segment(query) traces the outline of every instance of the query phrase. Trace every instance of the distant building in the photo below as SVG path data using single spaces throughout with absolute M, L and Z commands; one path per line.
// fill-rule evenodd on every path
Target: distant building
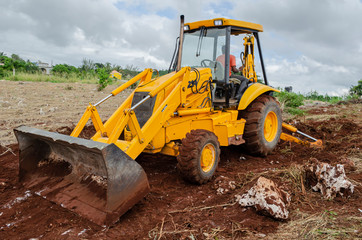
M 285 86 L 285 91 L 288 92 L 292 92 L 292 86 L 287 86 L 286 88 Z
M 51 66 L 47 63 L 44 63 L 40 61 L 39 60 L 36 64 L 42 72 L 44 74 L 45 74 L 49 75 L 51 70 L 52 70 L 53 66 Z

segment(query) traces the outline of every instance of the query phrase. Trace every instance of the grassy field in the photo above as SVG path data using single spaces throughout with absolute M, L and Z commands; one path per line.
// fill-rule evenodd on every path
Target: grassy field
M 4 77 L 5 80 L 16 81 L 22 81 L 39 82 L 43 82 L 64 83 L 73 83 L 77 82 L 82 83 L 90 83 L 97 84 L 98 82 L 98 77 L 93 74 L 87 74 L 81 77 L 80 77 L 76 74 L 56 75 L 49 75 L 38 73 L 29 73 L 19 72 L 21 73 L 16 73 L 15 77 L 14 75 Z

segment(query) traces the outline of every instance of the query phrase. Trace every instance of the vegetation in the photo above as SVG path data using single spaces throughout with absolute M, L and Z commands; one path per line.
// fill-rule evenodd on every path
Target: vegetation
M 335 96 L 323 95 L 320 94 L 315 91 L 311 91 L 311 92 L 305 95 L 305 99 L 319 101 L 327 102 L 332 103 L 336 103 L 343 100 L 344 99 L 343 97 Z
M 35 63 L 33 63 L 28 60 L 26 61 L 21 58 L 17 55 L 12 53 L 11 57 L 7 57 L 3 52 L 0 52 L 0 63 L 3 63 L 4 65 L 0 67 L 0 77 L 3 78 L 7 76 L 10 76 L 15 70 L 17 71 L 31 73 L 36 73 L 40 72 L 39 68 L 37 67 Z
M 81 67 L 77 67 L 66 64 L 58 64 L 53 67 L 50 75 L 42 74 L 41 70 L 36 62 L 30 62 L 30 60 L 25 61 L 16 54 L 12 54 L 11 57 L 6 56 L 3 52 L 0 52 L 0 63 L 3 63 L 0 67 L 0 78 L 16 81 L 33 81 L 56 82 L 71 82 L 94 83 L 98 83 L 99 87 L 97 88 L 100 90 L 104 89 L 107 85 L 112 83 L 114 81 L 109 77 L 111 71 L 115 70 L 121 73 L 126 80 L 132 78 L 140 72 L 138 68 L 132 65 L 128 65 L 124 68 L 118 65 L 113 65 L 110 63 L 96 63 L 89 59 L 83 59 Z
M 128 65 L 124 68 L 118 65 L 113 65 L 109 62 L 105 63 L 96 63 L 89 59 L 83 59 L 81 67 L 77 67 L 66 64 L 58 64 L 53 67 L 50 75 L 43 74 L 38 66 L 38 63 L 30 62 L 30 60 L 26 61 L 16 54 L 13 54 L 9 57 L 2 52 L 0 52 L 0 61 L 3 65 L 0 68 L 0 78 L 3 78 L 7 80 L 19 81 L 66 82 L 98 83 L 98 90 L 102 90 L 108 85 L 114 82 L 114 79 L 110 78 L 110 72 L 114 70 L 120 72 L 125 80 L 127 80 L 137 75 L 140 71 L 137 66 Z M 315 91 L 305 94 L 296 93 L 284 91 L 275 94 L 282 106 L 283 110 L 293 115 L 305 115 L 304 111 L 298 108 L 298 107 L 302 106 L 305 100 L 314 100 L 332 103 L 336 103 L 340 101 L 351 99 L 359 99 L 362 95 L 362 78 L 356 86 L 351 86 L 348 95 L 341 97 L 336 96 L 322 95 Z M 154 71 L 153 77 L 160 76 L 167 74 L 168 70 L 162 70 L 158 71 Z M 263 82 L 262 78 L 258 75 L 258 81 Z M 132 87 L 136 87 L 135 83 Z
M 102 67 L 100 69 L 99 67 L 96 71 L 98 75 L 99 80 L 98 85 L 98 89 L 99 91 L 103 89 L 109 84 L 113 81 L 112 80 L 109 76 L 109 74 L 106 68 Z
M 306 113 L 302 110 L 297 108 L 301 106 L 302 106 L 305 98 L 302 94 L 292 93 L 294 92 L 281 91 L 280 93 L 276 93 L 275 95 L 278 99 L 279 103 L 280 102 L 282 110 L 285 111 L 290 114 L 295 115 L 303 115 Z
M 352 96 L 352 98 L 358 98 L 362 96 L 362 79 L 358 81 L 358 85 L 354 86 L 351 87 L 349 91 L 350 96 Z
M 324 95 L 320 94 L 316 91 L 312 91 L 308 93 L 303 95 L 303 94 L 284 91 L 275 94 L 281 104 L 281 108 L 286 112 L 292 115 L 305 115 L 305 113 L 302 109 L 298 108 L 303 105 L 306 100 L 321 101 L 326 102 L 333 104 L 346 100 L 353 99 L 359 99 L 362 95 L 362 78 L 356 86 L 352 86 L 349 90 L 349 94 L 344 96 L 330 96 L 327 94 Z

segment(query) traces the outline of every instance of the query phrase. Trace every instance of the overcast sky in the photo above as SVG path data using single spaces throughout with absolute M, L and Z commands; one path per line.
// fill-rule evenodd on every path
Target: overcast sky
M 293 86 L 293 91 L 305 93 L 315 90 L 332 95 L 347 93 L 351 85 L 357 85 L 358 80 L 362 79 L 362 0 L 235 0 L 229 1 L 207 0 L 64 0 L 0 0 L 0 51 L 9 55 L 15 53 L 24 59 L 37 60 L 54 64 L 65 63 L 80 67 L 82 59 L 87 58 L 97 62 L 107 62 L 123 66 L 132 65 L 142 69 L 148 67 L 167 70 L 174 50 L 175 39 L 179 32 L 179 15 L 184 13 L 186 22 L 222 17 L 258 23 L 264 26 L 264 32 L 260 35 L 268 79 L 272 86 Z M 237 56 L 243 48 L 240 42 L 240 50 L 232 46 Z

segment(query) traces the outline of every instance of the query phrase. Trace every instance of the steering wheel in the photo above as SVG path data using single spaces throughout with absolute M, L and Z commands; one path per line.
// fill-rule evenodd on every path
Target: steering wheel
M 211 68 L 212 73 L 213 77 L 214 80 L 218 80 L 220 81 L 224 79 L 224 68 L 220 62 L 218 61 L 214 61 L 207 59 L 203 59 L 201 62 L 201 66 Z
M 207 59 L 203 59 L 201 62 L 201 66 L 204 67 L 214 67 L 215 65 L 215 61 L 214 61 Z M 211 65 L 212 64 L 214 65 Z

